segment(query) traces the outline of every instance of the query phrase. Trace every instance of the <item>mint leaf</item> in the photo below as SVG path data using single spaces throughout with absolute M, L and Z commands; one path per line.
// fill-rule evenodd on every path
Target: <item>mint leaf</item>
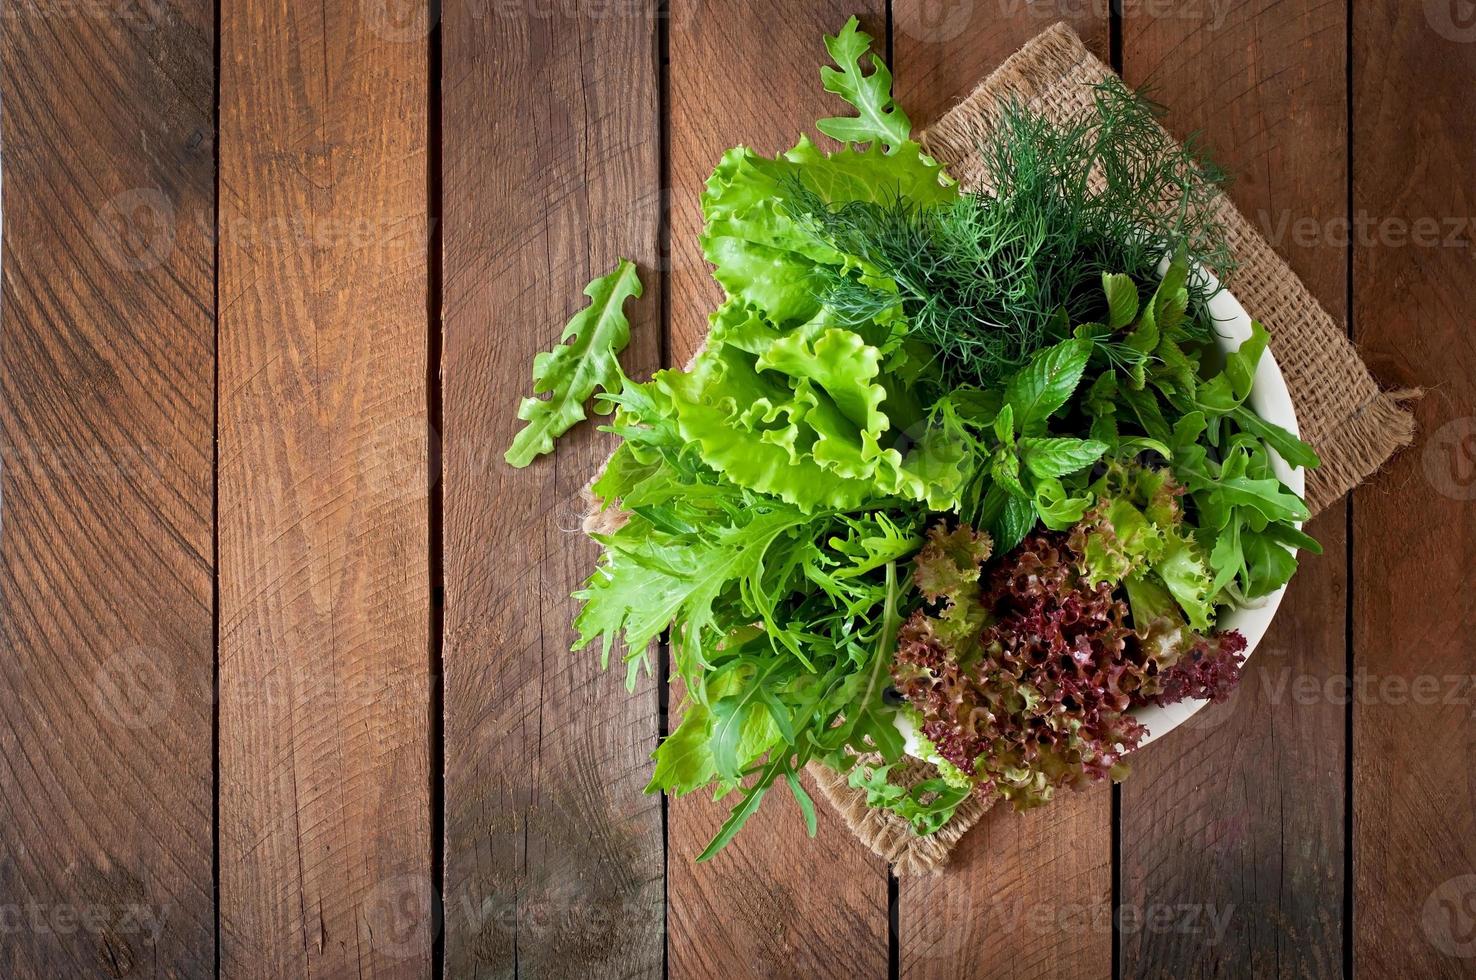
M 1044 431 L 1046 420 L 1067 402 L 1079 383 L 1091 353 L 1092 342 L 1080 339 L 1070 339 L 1038 352 L 1026 366 L 1010 379 L 1005 388 L 1005 403 L 1013 408 L 1015 429 L 1023 435 L 1037 434 Z
M 1139 308 L 1139 297 L 1136 285 L 1129 275 L 1118 273 L 1114 274 L 1104 272 L 1102 276 L 1103 290 L 1107 300 L 1109 311 L 1107 327 L 1111 330 L 1121 329 L 1132 323 L 1137 316 Z
M 555 439 L 586 418 L 585 405 L 597 389 L 615 393 L 624 380 L 616 356 L 629 343 L 629 324 L 622 310 L 626 299 L 643 295 L 635 264 L 622 258 L 614 271 L 591 282 L 584 291 L 591 304 L 568 321 L 558 347 L 534 357 L 533 374 L 535 394 L 551 393 L 551 398 L 528 397 L 521 402 L 517 417 L 529 423 L 517 435 L 504 457 L 510 465 L 521 468 L 530 464 L 538 455 L 552 452 Z
M 1036 513 L 1030 500 L 1009 493 L 996 483 L 986 494 L 982 509 L 981 522 L 987 529 L 995 545 L 996 553 L 1003 555 L 1016 547 L 1033 528 L 1036 522 Z
M 835 37 L 825 37 L 826 48 L 840 70 L 822 66 L 821 73 L 824 89 L 842 97 L 858 111 L 859 117 L 834 117 L 818 120 L 817 127 L 822 133 L 842 142 L 854 144 L 877 143 L 884 145 L 890 154 L 910 140 L 911 124 L 905 112 L 894 102 L 891 91 L 892 75 L 877 55 L 870 55 L 874 71 L 869 76 L 864 74 L 859 60 L 870 50 L 871 36 L 859 30 L 859 20 L 853 16 Z
M 1185 247 L 1181 244 L 1155 293 L 1152 305 L 1153 317 L 1159 332 L 1166 337 L 1172 334 L 1180 325 L 1186 316 L 1189 300 L 1187 286 L 1189 270 Z
M 1012 406 L 1004 404 L 996 416 L 993 425 L 994 432 L 1000 443 L 1005 446 L 1013 446 L 1015 442 L 1014 433 L 1014 415 Z
M 1059 477 L 1074 473 L 1096 462 L 1108 449 L 1107 443 L 1091 439 L 1080 439 L 1060 437 L 1025 437 L 1020 440 L 1019 447 L 1021 458 L 1028 470 L 1037 477 L 1044 478 Z

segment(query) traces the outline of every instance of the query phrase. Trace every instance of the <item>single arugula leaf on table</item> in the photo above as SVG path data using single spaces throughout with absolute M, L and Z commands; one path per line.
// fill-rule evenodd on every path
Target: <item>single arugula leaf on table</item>
M 616 356 L 630 343 L 629 323 L 622 309 L 626 299 L 642 296 L 642 286 L 634 263 L 622 258 L 614 271 L 592 281 L 584 291 L 591 303 L 568 322 L 557 347 L 534 357 L 533 374 L 535 396 L 522 400 L 517 417 L 529 423 L 517 435 L 504 456 L 509 464 L 520 468 L 529 465 L 538 455 L 552 452 L 555 439 L 586 418 L 585 405 L 597 390 L 619 392 L 624 378 Z M 548 399 L 536 398 L 536 394 L 551 393 Z
M 859 117 L 833 117 L 820 120 L 816 127 L 823 133 L 842 142 L 854 144 L 879 143 L 892 152 L 911 140 L 911 124 L 907 114 L 894 102 L 891 90 L 892 76 L 883 61 L 874 54 L 870 55 L 873 71 L 866 76 L 860 62 L 871 48 L 872 37 L 859 29 L 859 20 L 853 16 L 836 36 L 826 36 L 825 43 L 828 52 L 840 70 L 826 66 L 821 68 L 822 85 L 828 91 L 841 96 L 858 111 Z

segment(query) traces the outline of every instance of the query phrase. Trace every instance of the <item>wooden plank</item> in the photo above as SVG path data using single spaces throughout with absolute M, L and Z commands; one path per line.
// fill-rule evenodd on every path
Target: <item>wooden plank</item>
M 904 878 L 899 881 L 899 937 L 902 977 L 1099 977 L 1111 974 L 1112 828 L 1110 788 L 1102 786 L 1059 796 L 1050 806 L 1018 815 L 1005 807 L 991 813 L 958 844 L 945 875 L 932 879 Z M 937 119 L 1019 46 L 1060 17 L 1059 5 L 1002 4 L 942 4 L 926 0 L 896 0 L 893 7 L 897 92 L 919 128 Z M 1072 25 L 1096 54 L 1106 59 L 1108 27 L 1105 5 L 1073 5 Z
M 663 958 L 663 845 L 661 798 L 643 795 L 660 724 L 656 682 L 648 678 L 627 694 L 622 670 L 603 672 L 592 649 L 571 655 L 573 592 L 594 569 L 598 549 L 580 533 L 580 492 L 613 446 L 612 438 L 582 424 L 563 438 L 555 455 L 515 472 L 501 458 L 518 428 L 516 402 L 530 390 L 532 356 L 555 343 L 566 320 L 586 303 L 581 288 L 625 256 L 638 262 L 646 291 L 631 305 L 632 343 L 621 362 L 639 378 L 659 362 L 662 306 L 658 22 L 652 3 L 527 5 L 447 5 L 444 33 L 444 389 L 446 634 L 445 647 L 446 977 L 660 977 Z
M 1476 355 L 1470 321 L 1476 293 L 1471 264 L 1476 206 L 1469 175 L 1476 169 L 1476 124 L 1469 107 L 1476 80 L 1476 29 L 1459 4 L 1357 3 L 1353 15 L 1354 332 L 1378 376 L 1390 385 L 1424 384 L 1429 392 L 1417 411 L 1423 443 L 1390 463 L 1375 485 L 1356 492 L 1354 502 L 1354 952 L 1359 972 L 1369 976 L 1469 976 L 1476 956 L 1476 771 L 1472 767 L 1476 658 L 1471 582 L 1476 533 L 1472 461 L 1476 440 Z
M 431 959 L 428 491 L 427 456 L 427 44 L 362 15 L 357 6 L 234 0 L 221 6 L 219 323 L 220 789 L 220 971 L 227 976 L 347 975 L 426 976 Z
M 1207 710 L 1186 727 L 1139 753 L 1121 792 L 1122 974 L 1136 976 L 1334 976 L 1342 972 L 1345 765 L 1345 709 L 1339 698 L 1306 698 L 1305 690 L 1335 690 L 1345 672 L 1346 505 L 1333 506 L 1308 528 L 1325 546 L 1325 556 L 1306 556 L 1272 627 L 1254 654 L 1233 703 Z M 1167 124 L 1179 137 L 1199 131 L 1211 157 L 1234 174 L 1230 194 L 1334 317 L 1346 314 L 1346 247 L 1326 232 L 1346 211 L 1345 7 L 1311 0 L 1251 0 L 1227 6 L 1189 5 L 1168 16 L 1129 6 L 1123 32 L 1124 75 L 1133 86 L 1147 85 L 1168 110 Z M 1268 320 L 1274 350 L 1278 323 Z
M 770 799 L 722 854 L 700 867 L 692 863 L 725 818 L 732 801 L 714 803 L 699 793 L 669 803 L 669 967 L 672 977 L 748 976 L 885 977 L 888 967 L 888 916 L 886 868 L 821 800 L 818 838 L 807 839 L 799 810 L 781 795 Z M 672 0 L 668 89 L 670 94 L 671 272 L 669 360 L 684 364 L 705 336 L 708 315 L 722 298 L 700 254 L 700 191 L 724 149 L 743 142 L 767 154 L 790 147 L 800 132 L 814 133 L 815 120 L 836 113 L 838 102 L 822 90 L 818 69 L 826 58 L 822 35 L 836 32 L 854 12 L 874 38 L 887 37 L 883 3 L 830 0 L 800 6 L 776 0 Z
M 1106 3 L 1038 3 L 1033 0 L 998 0 L 994 3 L 948 2 L 941 0 L 893 0 L 892 8 L 897 91 L 917 128 L 930 125 L 983 81 L 991 71 L 1026 42 L 1058 21 L 1068 23 L 1080 36 L 1087 47 L 1105 61 L 1109 58 L 1109 21 Z
M 0 975 L 14 977 L 158 975 L 201 976 L 213 970 L 211 723 L 212 602 L 213 252 L 208 229 L 213 211 L 211 7 L 184 2 L 163 22 L 80 11 L 66 18 L 38 4 L 8 7 L 0 21 L 0 127 L 4 133 L 4 240 L 0 356 L 0 762 Z

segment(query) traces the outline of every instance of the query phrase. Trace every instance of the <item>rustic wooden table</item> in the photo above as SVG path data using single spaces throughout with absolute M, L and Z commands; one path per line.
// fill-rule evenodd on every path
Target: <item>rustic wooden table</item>
M 1461 0 L 1116 0 L 973 0 L 587 0 L 416 0 L 83 2 L 9 0 L 0 19 L 4 218 L 0 582 L 0 976 L 808 977 L 1447 976 L 1476 973 L 1476 739 L 1471 555 L 1476 528 L 1476 266 L 1476 23 Z M 925 124 L 1023 41 L 1062 17 L 1134 84 L 1151 83 L 1176 133 L 1195 131 L 1238 177 L 1232 195 L 1355 338 L 1385 385 L 1426 385 L 1421 444 L 1311 527 L 1328 554 L 1306 564 L 1235 700 L 1142 752 L 1127 783 L 1073 794 L 1026 816 L 996 813 L 966 839 L 944 877 L 897 880 L 827 812 L 813 843 L 792 806 L 768 807 L 716 862 L 693 866 L 723 807 L 642 795 L 667 702 L 650 680 L 630 695 L 588 655 L 569 655 L 570 592 L 592 564 L 574 499 L 608 444 L 586 428 L 553 459 L 516 474 L 501 462 L 534 352 L 549 344 L 589 278 L 629 254 L 648 272 L 630 364 L 682 362 L 699 342 L 716 291 L 696 250 L 698 189 L 723 148 L 740 141 L 775 151 L 834 108 L 817 81 L 822 37 L 854 11 L 888 47 L 902 102 Z

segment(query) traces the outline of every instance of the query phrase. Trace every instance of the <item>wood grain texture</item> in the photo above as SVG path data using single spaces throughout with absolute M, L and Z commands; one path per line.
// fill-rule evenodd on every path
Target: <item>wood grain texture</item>
M 1417 410 L 1422 443 L 1394 460 L 1375 485 L 1354 496 L 1354 947 L 1357 970 L 1365 976 L 1469 976 L 1476 967 L 1476 702 L 1472 555 L 1476 545 L 1476 357 L 1470 313 L 1476 306 L 1476 277 L 1472 276 L 1476 206 L 1476 122 L 1471 113 L 1471 94 L 1476 84 L 1476 25 L 1462 4 L 1380 2 L 1358 3 L 1353 13 L 1353 204 L 1359 222 L 1354 249 L 1354 333 L 1377 375 L 1390 384 L 1421 384 L 1429 391 Z
M 671 977 L 885 977 L 888 966 L 887 881 L 885 864 L 859 843 L 835 813 L 821 803 L 818 838 L 808 840 L 799 810 L 783 793 L 773 795 L 722 854 L 700 867 L 692 863 L 725 818 L 730 802 L 713 803 L 699 793 L 669 803 L 669 957 Z M 884 4 L 829 1 L 800 5 L 772 0 L 672 0 L 669 84 L 670 99 L 671 275 L 669 346 L 671 362 L 684 364 L 705 337 L 708 316 L 722 298 L 700 254 L 700 191 L 724 149 L 743 142 L 768 155 L 782 150 L 842 105 L 822 90 L 818 70 L 826 55 L 821 36 L 837 31 L 853 13 L 860 14 L 866 30 L 885 44 Z
M 946 978 L 959 976 L 1092 978 L 1111 975 L 1112 859 L 1113 842 L 1110 788 L 1062 794 L 1050 806 L 1019 815 L 1005 806 L 985 815 L 980 824 L 960 841 L 943 875 L 935 878 L 904 878 L 899 881 L 899 936 L 901 975 L 910 978 Z M 897 94 L 919 128 L 937 119 L 1016 49 L 1062 16 L 1058 5 L 1035 6 L 1022 3 L 939 4 L 930 0 L 896 0 L 893 7 Z M 1108 58 L 1106 9 L 1081 3 L 1069 21 L 1098 57 Z
M 1272 627 L 1254 653 L 1233 703 L 1206 709 L 1183 728 L 1139 753 L 1121 792 L 1122 975 L 1151 977 L 1235 976 L 1334 977 L 1343 971 L 1344 806 L 1346 770 L 1345 704 L 1334 693 L 1343 682 L 1346 663 L 1346 505 L 1338 503 L 1308 528 L 1326 547 L 1324 556 L 1306 555 Z M 1346 214 L 1346 12 L 1342 5 L 1310 0 L 1254 0 L 1223 6 L 1188 4 L 1165 13 L 1129 6 L 1123 29 L 1123 69 L 1129 84 L 1148 87 L 1168 111 L 1167 124 L 1178 137 L 1198 132 L 1208 154 L 1233 175 L 1230 195 L 1335 318 L 1346 315 L 1346 246 L 1325 232 Z M 1279 324 L 1269 320 L 1273 349 Z
M 624 256 L 638 262 L 645 296 L 627 305 L 633 339 L 621 362 L 634 377 L 646 377 L 659 361 L 662 310 L 658 23 L 652 3 L 448 5 L 444 30 L 444 299 L 446 977 L 660 977 L 663 963 L 663 850 L 661 797 L 644 795 L 660 725 L 656 682 L 646 677 L 628 694 L 621 668 L 602 672 L 596 649 L 570 653 L 577 604 L 569 598 L 594 569 L 599 549 L 579 531 L 582 508 L 578 495 L 612 448 L 613 438 L 581 424 L 559 441 L 557 452 L 518 472 L 501 458 L 518 428 L 515 405 L 530 389 L 532 356 L 556 342 L 566 320 L 587 303 L 581 288 Z
M 368 16 L 370 6 L 228 0 L 221 8 L 219 299 L 220 825 L 221 973 L 230 976 L 426 976 L 434 928 L 430 874 L 428 469 L 427 464 L 427 49 L 422 32 Z
M 1090 50 L 1104 61 L 1109 59 L 1107 3 L 1086 2 L 1043 2 L 1028 0 L 893 0 L 892 7 L 896 91 L 918 130 L 925 128 L 975 89 L 996 66 L 1038 34 L 1057 22 L 1069 23 Z
M 1058 795 L 1050 805 L 1019 814 L 1004 806 L 991 811 L 962 839 L 941 876 L 900 879 L 900 975 L 944 979 L 965 976 L 997 978 L 1095 978 L 1112 976 L 1112 831 L 1110 786 L 1104 784 Z
M 211 855 L 212 464 L 213 254 L 209 233 L 213 208 L 211 7 L 181 2 L 163 22 L 110 9 L 61 17 L 42 5 L 8 5 L 0 19 L 0 123 L 4 136 L 4 239 L 0 355 L 0 805 L 0 975 L 8 977 L 206 976 L 214 967 Z

